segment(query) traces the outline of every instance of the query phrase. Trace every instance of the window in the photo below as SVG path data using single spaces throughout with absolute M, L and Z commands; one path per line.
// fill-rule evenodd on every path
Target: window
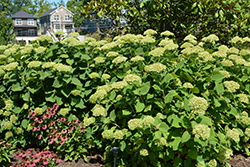
M 71 20 L 71 19 L 70 15 L 65 15 L 65 20 Z
M 29 29 L 28 31 L 28 35 L 31 36 L 35 36 L 35 30 L 33 29 Z
M 65 29 L 72 29 L 72 25 L 65 25 Z
M 16 23 L 16 25 L 22 25 L 22 19 L 15 19 Z
M 54 20 L 59 20 L 59 15 L 54 15 Z
M 16 30 L 17 36 L 22 36 L 22 30 Z
M 34 25 L 34 19 L 28 19 L 28 25 Z
M 60 29 L 60 25 L 58 24 L 56 24 L 55 27 L 56 30 L 59 30 Z

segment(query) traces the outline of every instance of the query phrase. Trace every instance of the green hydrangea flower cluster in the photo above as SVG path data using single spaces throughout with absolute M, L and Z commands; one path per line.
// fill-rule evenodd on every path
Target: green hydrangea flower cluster
M 128 125 L 129 129 L 133 130 L 138 128 L 142 128 L 143 122 L 141 119 L 134 118 L 136 119 L 132 119 L 128 121 Z
M 18 62 L 15 62 L 5 65 L 4 69 L 7 71 L 14 71 L 12 70 L 16 69 L 16 67 L 20 64 Z
M 226 134 L 228 137 L 237 142 L 241 141 L 240 140 L 240 136 L 239 138 L 240 133 L 238 129 L 234 128 L 232 129 L 228 129 L 227 133 Z
M 67 72 L 71 71 L 72 67 L 67 65 L 61 64 L 63 63 L 57 63 L 59 64 L 55 64 L 54 66 L 57 71 L 62 72 Z
M 95 122 L 95 118 L 93 117 L 89 117 L 91 118 L 84 117 L 83 123 L 84 121 L 84 126 L 86 127 L 94 123 Z
M 217 163 L 216 159 L 213 159 L 209 161 L 208 164 L 209 167 L 217 167 Z
M 196 167 L 205 167 L 205 162 L 203 161 L 198 161 L 198 164 L 197 162 Z
M 47 62 L 43 64 L 42 67 L 43 69 L 48 68 L 52 68 L 57 64 L 53 62 Z
M 230 73 L 227 71 L 220 70 L 219 72 L 223 75 L 226 77 L 224 78 L 230 78 Z
M 141 77 L 135 74 L 129 74 L 125 76 L 123 80 L 124 81 L 128 82 L 129 83 L 133 82 L 132 83 L 135 81 L 139 81 L 141 84 L 142 80 Z
M 105 114 L 105 109 L 102 105 L 98 104 L 96 104 L 93 108 L 93 116 L 97 117 L 100 116 L 104 116 Z
M 112 51 L 108 52 L 109 53 L 105 56 L 108 57 L 115 57 L 120 54 L 117 52 Z
M 147 36 L 143 38 L 140 42 L 142 44 L 148 44 L 156 42 L 155 41 L 155 39 L 149 36 Z
M 166 37 L 170 36 L 174 36 L 174 33 L 171 32 L 167 30 L 163 32 L 159 35 L 164 36 L 168 36 Z
M 99 57 L 94 58 L 94 61 L 97 63 L 104 63 L 105 62 L 105 58 L 103 57 L 97 56 Z
M 15 133 L 17 134 L 21 134 L 22 132 L 22 128 L 18 127 L 15 129 Z
M 148 150 L 146 149 L 141 149 L 139 153 L 140 153 L 140 155 L 145 157 L 149 155 Z
M 205 140 L 210 137 L 210 128 L 206 125 L 202 124 L 199 124 L 195 125 L 195 126 L 193 130 L 193 135 L 194 133 L 196 138 L 200 138 L 200 137 L 204 140 Z
M 66 116 L 69 112 L 69 108 L 61 108 L 59 112 L 62 116 Z
M 122 130 L 118 130 L 114 132 L 113 137 L 116 139 L 122 140 L 125 134 L 124 134 Z
M 35 68 L 40 67 L 41 63 L 40 61 L 32 61 L 28 64 L 28 68 Z
M 102 136 L 105 140 L 106 139 L 112 140 L 114 138 L 114 134 L 113 130 L 105 130 L 102 132 Z
M 4 125 L 8 130 L 12 129 L 13 125 L 11 121 L 6 121 L 5 120 Z
M 17 115 L 11 115 L 10 117 L 10 121 L 13 123 L 19 119 L 15 116 Z
M 189 82 L 185 82 L 183 85 L 183 87 L 188 88 L 194 88 L 194 86 Z
M 37 41 L 42 42 L 46 41 L 51 42 L 53 42 L 53 38 L 47 35 L 42 35 L 36 39 Z
M 8 138 L 13 136 L 13 133 L 10 131 L 9 131 L 5 133 L 5 137 Z
M 13 101 L 8 99 L 8 100 L 3 101 L 5 102 L 5 109 L 8 111 L 12 109 L 13 107 Z
M 126 81 L 117 81 L 119 82 L 115 82 L 111 84 L 111 88 L 114 89 L 122 89 L 128 85 Z
M 196 114 L 200 115 L 204 115 L 209 105 L 206 99 L 202 97 L 197 97 L 195 96 L 191 98 L 189 102 L 189 106 L 191 107 L 193 112 Z
M 99 74 L 97 72 L 93 72 L 88 76 L 92 79 L 99 78 Z
M 55 35 L 62 35 L 66 33 L 61 30 L 57 30 L 55 33 Z
M 42 108 L 38 107 L 36 108 L 35 108 L 34 112 L 38 114 L 38 115 L 42 115 L 43 113 L 44 112 Z
M 155 120 L 152 116 L 148 115 L 144 117 L 142 121 L 145 127 L 146 126 L 151 126 L 154 122 Z
M 240 101 L 246 104 L 249 104 L 249 99 L 247 95 L 245 94 L 238 94 L 237 96 L 239 97 Z
M 208 52 L 206 51 L 202 51 L 204 52 L 199 52 L 198 55 L 199 58 L 203 60 L 203 62 L 214 61 L 215 60 L 212 55 Z
M 232 92 L 236 92 L 236 90 L 240 88 L 240 86 L 237 82 L 233 81 L 227 81 L 223 82 L 228 91 Z
M 149 29 L 147 30 L 142 34 L 148 36 L 152 36 L 158 33 L 156 32 L 158 31 L 156 31 L 152 29 Z
M 151 55 L 155 57 L 159 57 L 164 55 L 165 48 L 159 47 L 157 48 L 156 48 L 148 53 L 148 55 Z
M 112 77 L 108 74 L 102 74 L 101 78 L 105 80 L 107 80 L 111 78 Z
M 104 98 L 107 94 L 108 93 L 104 90 L 102 89 L 95 92 L 95 93 L 90 96 L 89 101 L 92 103 L 97 103 L 95 102 L 99 99 L 100 100 L 104 99 Z
M 32 45 L 26 45 L 24 49 L 21 50 L 21 54 L 23 55 L 26 54 L 30 54 L 31 53 L 33 49 Z
M 233 62 L 231 60 L 223 59 L 221 62 L 222 65 L 228 67 L 234 66 Z
M 166 139 L 162 137 L 163 138 L 157 139 L 154 141 L 155 145 L 160 145 L 165 146 L 167 143 Z
M 239 49 L 235 48 L 236 47 L 232 47 L 227 50 L 227 54 L 234 54 L 238 55 L 239 53 Z
M 166 66 L 160 63 L 155 63 L 148 66 L 145 66 L 144 70 L 147 71 L 154 71 L 159 73 L 163 70 L 167 68 Z
M 77 32 L 73 32 L 67 35 L 73 37 L 78 37 L 80 34 Z
M 219 41 L 219 40 L 218 36 L 214 35 L 215 34 L 210 34 L 209 36 L 202 38 L 202 41 L 214 43 L 217 41 Z
M 120 56 L 116 57 L 113 61 L 112 59 L 112 63 L 118 64 L 126 61 L 127 59 L 127 57 Z
M 144 57 L 138 56 L 134 56 L 136 57 L 132 57 L 130 60 L 131 62 L 144 61 L 145 60 Z
M 36 53 L 41 53 L 45 52 L 46 48 L 41 46 L 39 46 L 39 47 L 34 49 Z

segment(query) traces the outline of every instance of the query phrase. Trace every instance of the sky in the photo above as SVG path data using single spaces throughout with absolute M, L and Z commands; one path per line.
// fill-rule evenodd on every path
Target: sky
M 56 2 L 60 2 L 60 0 L 46 0 L 51 3 Z M 63 0 L 66 6 L 68 0 Z

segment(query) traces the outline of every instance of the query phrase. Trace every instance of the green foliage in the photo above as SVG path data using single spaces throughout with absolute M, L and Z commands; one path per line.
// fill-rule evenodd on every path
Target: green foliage
M 30 130 L 40 122 L 34 124 L 33 119 L 28 119 L 30 110 L 34 110 L 38 118 L 42 117 L 48 107 L 56 103 L 60 105 L 61 111 L 57 112 L 53 118 L 54 122 L 64 116 L 65 121 L 79 120 L 84 125 L 84 133 L 79 133 L 80 129 L 72 134 L 72 142 L 68 141 L 68 145 L 62 145 L 57 153 L 66 153 L 64 157 L 70 160 L 77 159 L 80 155 L 91 154 L 90 148 L 104 150 L 105 164 L 113 161 L 113 154 L 110 150 L 110 146 L 119 146 L 121 150 L 117 155 L 117 164 L 128 166 L 166 166 L 171 163 L 175 166 L 191 166 L 195 164 L 218 164 L 222 167 L 232 155 L 235 150 L 249 152 L 247 143 L 250 137 L 249 116 L 249 65 L 250 51 L 249 47 L 250 39 L 236 36 L 229 41 L 230 45 L 222 45 L 216 35 L 212 34 L 201 39 L 202 42 L 197 42 L 196 36 L 188 35 L 180 46 L 171 37 L 175 35 L 168 31 L 161 33 L 151 30 L 146 30 L 143 35 L 136 35 L 130 34 L 115 37 L 111 42 L 103 40 L 97 41 L 93 38 L 87 38 L 83 43 L 70 36 L 59 42 L 51 43 L 49 38 L 43 37 L 39 39 L 39 43 L 23 47 L 9 45 L 0 47 L 1 63 L 0 69 L 1 123 L 1 138 L 17 141 L 23 146 L 27 146 L 33 142 L 26 136 L 42 137 L 43 141 L 36 143 L 43 147 L 49 140 L 49 131 L 44 131 L 40 134 Z M 66 124 L 59 121 L 56 128 L 62 130 L 66 128 Z M 58 142 L 53 146 L 48 144 L 49 148 L 56 149 L 59 144 Z M 17 133 L 17 128 L 22 128 L 21 133 Z M 159 41 L 156 36 L 163 36 Z
M 14 33 L 12 32 L 14 27 L 13 22 L 12 24 L 12 19 L 7 17 L 5 12 L 3 11 L 1 11 L 0 14 L 0 45 L 5 45 L 9 43 L 9 42 L 13 42 L 15 37 Z
M 228 40 L 236 35 L 241 36 L 249 36 L 249 6 L 250 0 L 206 0 L 202 1 L 196 0 L 148 0 L 150 1 L 142 0 L 137 1 L 125 0 L 120 0 L 115 4 L 110 0 L 104 1 L 94 0 L 86 4 L 82 12 L 87 18 L 91 12 L 96 12 L 98 16 L 106 16 L 118 21 L 120 17 L 126 19 L 128 23 L 125 27 L 127 33 L 132 33 L 141 34 L 146 30 L 150 28 L 154 29 L 160 32 L 167 30 L 174 32 L 179 42 L 181 42 L 185 36 L 194 32 L 199 39 L 210 34 L 215 34 L 220 37 L 221 43 L 227 43 Z M 115 26 L 117 27 L 121 27 L 119 21 Z

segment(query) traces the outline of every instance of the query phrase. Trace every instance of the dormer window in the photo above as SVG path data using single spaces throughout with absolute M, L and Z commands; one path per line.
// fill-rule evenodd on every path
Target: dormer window
M 65 15 L 65 20 L 70 21 L 68 20 L 72 20 L 71 19 L 70 15 L 65 14 L 67 15 Z
M 28 25 L 34 25 L 34 19 L 28 19 Z
M 15 19 L 16 23 L 16 25 L 22 25 L 22 19 Z
M 59 15 L 54 15 L 54 20 L 59 20 Z

